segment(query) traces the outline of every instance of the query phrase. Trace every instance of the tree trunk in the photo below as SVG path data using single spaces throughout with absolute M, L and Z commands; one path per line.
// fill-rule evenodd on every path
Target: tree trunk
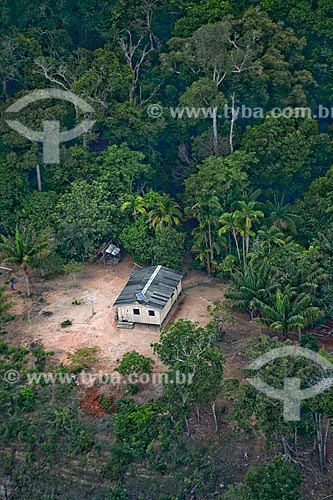
M 229 142 L 231 155 L 234 151 L 233 143 L 234 131 L 234 124 L 237 118 L 237 113 L 235 110 L 235 96 L 234 94 L 231 96 L 232 106 L 231 125 L 230 127 Z
M 25 277 L 26 291 L 27 298 L 28 297 L 32 296 L 31 295 L 30 283 L 28 275 L 26 273 Z
M 211 254 L 206 252 L 206 258 L 207 270 L 209 277 L 211 274 L 211 268 L 210 255 Z M 206 249 L 210 250 L 209 249 L 209 244 L 206 233 L 204 231 L 204 236 Z
M 291 454 L 289 446 L 285 437 L 283 436 L 281 437 L 284 451 L 284 457 L 287 459 L 291 459 Z
M 246 241 L 246 255 L 248 254 L 249 250 L 249 235 L 247 234 L 245 235 Z
M 316 424 L 317 445 L 318 451 L 318 455 L 321 471 L 324 472 L 327 466 L 326 451 L 326 435 L 324 439 L 322 424 L 322 417 L 317 411 L 314 415 L 315 424 Z
M 134 99 L 134 94 L 136 87 L 136 83 L 134 79 L 133 78 L 132 84 L 129 91 L 129 102 L 132 103 L 133 103 Z
M 215 431 L 218 432 L 218 426 L 215 407 L 215 402 L 213 402 L 211 406 L 212 406 L 213 417 L 215 426 Z
M 242 238 L 242 243 L 243 259 L 243 265 L 244 265 L 246 261 L 246 257 L 245 242 L 245 235 L 243 235 Z
M 218 148 L 218 138 L 217 119 L 217 107 L 213 107 L 213 119 L 212 117 L 213 123 L 213 147 L 214 155 L 217 156 L 218 156 L 219 153 Z
M 214 257 L 214 248 L 212 236 L 211 225 L 212 224 L 208 223 L 209 238 L 210 254 L 211 262 L 213 261 Z
M 185 421 L 186 429 L 187 437 L 190 437 L 190 429 L 188 420 L 186 416 L 184 417 Z
M 238 258 L 240 263 L 241 263 L 241 259 L 239 246 L 236 233 L 234 228 L 232 231 L 236 246 Z
M 328 463 L 329 461 L 327 457 L 327 443 L 330 426 L 330 420 L 327 421 L 326 427 L 324 440 L 323 455 L 324 453 L 325 462 Z
M 42 190 L 42 183 L 41 179 L 40 166 L 38 165 L 36 165 L 36 169 L 37 181 L 38 191 L 41 192 Z

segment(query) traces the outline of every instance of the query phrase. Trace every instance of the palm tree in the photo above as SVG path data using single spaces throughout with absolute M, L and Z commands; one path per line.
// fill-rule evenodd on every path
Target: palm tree
M 259 210 L 264 210 L 265 206 L 265 204 L 261 202 L 257 201 L 263 190 L 259 189 L 255 190 L 251 189 L 249 190 L 245 190 L 241 192 L 238 198 L 238 201 L 232 203 L 231 208 L 236 211 L 239 207 L 239 201 L 243 201 L 247 203 L 251 202 L 255 202 L 255 208 Z
M 198 227 L 192 231 L 193 238 L 194 236 L 194 241 L 192 247 L 192 252 L 196 255 L 195 259 L 198 260 L 206 266 L 207 273 L 210 274 L 211 272 L 211 268 L 210 251 L 206 235 L 202 230 L 202 228 Z
M 251 319 L 253 319 L 256 308 L 257 300 L 268 301 L 271 296 L 272 292 L 276 290 L 277 286 L 273 281 L 270 266 L 264 263 L 257 265 L 251 261 L 249 265 L 245 265 L 242 269 L 236 269 L 232 275 L 232 283 L 225 292 L 225 298 L 232 300 L 232 307 L 249 312 Z
M 238 221 L 238 226 L 239 226 L 243 241 L 243 261 L 245 264 L 245 258 L 248 253 L 249 249 L 249 242 L 250 236 L 254 236 L 253 225 L 259 221 L 259 219 L 264 217 L 264 213 L 256 208 L 256 201 L 250 201 L 248 202 L 244 201 L 239 201 L 238 203 L 240 208 L 235 212 L 235 216 Z
M 321 232 L 318 233 L 317 238 L 315 238 L 314 242 L 321 250 L 324 255 L 332 259 L 333 257 L 333 226 L 329 227 L 325 233 Z
M 279 288 L 276 292 L 275 299 L 273 305 L 269 305 L 261 300 L 255 300 L 255 305 L 259 308 L 263 315 L 261 318 L 255 318 L 255 322 L 263 323 L 269 327 L 274 332 L 282 333 L 285 340 L 290 332 L 297 331 L 301 334 L 301 330 L 311 324 L 316 320 L 320 318 L 322 314 L 320 309 L 311 305 L 311 296 L 302 294 L 293 299 L 293 294 L 290 288 L 287 288 L 282 292 Z
M 207 272 L 210 275 L 213 267 L 216 263 L 215 259 L 215 255 L 219 255 L 221 250 L 220 244 L 213 237 L 212 244 L 212 249 L 209 245 L 208 240 L 207 233 L 203 227 L 200 225 L 192 230 L 192 234 L 194 238 L 194 242 L 192 246 L 192 252 L 196 254 L 196 259 L 200 260 L 200 262 L 204 262 L 206 266 Z M 213 258 L 211 257 L 213 253 Z
M 263 228 L 258 230 L 255 245 L 260 253 L 269 254 L 273 248 L 278 247 L 284 246 L 288 243 L 288 239 L 286 239 L 284 234 L 279 228 L 275 226 L 267 227 L 264 226 Z
M 242 262 L 241 257 L 238 238 L 238 234 L 239 234 L 241 229 L 239 225 L 239 220 L 237 219 L 236 212 L 226 212 L 221 215 L 220 219 L 220 223 L 223 224 L 223 227 L 219 229 L 218 234 L 222 235 L 230 231 L 234 239 L 236 245 L 237 255 L 240 263 Z
M 124 212 L 130 210 L 134 220 L 138 220 L 139 215 L 143 215 L 147 213 L 147 208 L 145 202 L 144 197 L 138 194 L 136 195 L 127 195 L 127 200 L 122 203 L 121 207 L 121 211 Z
M 191 214 L 199 221 L 199 226 L 192 231 L 192 235 L 196 235 L 200 231 L 203 235 L 204 243 L 209 252 L 205 252 L 206 256 L 207 271 L 210 275 L 211 270 L 211 266 L 214 260 L 215 252 L 219 253 L 220 249 L 218 244 L 216 241 L 216 232 L 218 225 L 218 216 L 221 212 L 221 206 L 219 200 L 214 191 L 204 191 L 200 199 L 191 209 Z
M 180 207 L 175 200 L 165 193 L 162 197 L 153 204 L 153 208 L 149 211 L 148 216 L 148 223 L 152 228 L 156 229 L 160 229 L 165 227 L 169 227 L 173 225 L 179 225 L 182 218 L 182 213 Z
M 236 246 L 239 262 L 242 263 L 238 239 L 238 234 L 242 236 L 242 241 L 243 264 L 244 266 L 249 249 L 249 242 L 250 236 L 254 236 L 253 225 L 258 222 L 259 218 L 264 217 L 264 213 L 256 208 L 256 201 L 239 201 L 238 204 L 239 208 L 233 212 L 229 212 L 222 214 L 220 221 L 224 226 L 219 230 L 219 234 L 223 234 L 229 231 L 232 233 Z
M 28 266 L 33 267 L 37 265 L 46 257 L 50 254 L 50 246 L 49 235 L 45 233 L 37 235 L 31 226 L 20 231 L 17 227 L 14 235 L 7 237 L 3 235 L 0 235 L 0 252 L 4 257 L 4 262 L 16 264 L 22 268 L 25 274 L 26 292 L 28 297 L 31 295 L 30 285 L 28 273 Z
M 268 223 L 279 228 L 283 230 L 289 229 L 292 233 L 297 233 L 296 224 L 301 221 L 301 217 L 292 211 L 292 205 L 288 203 L 286 205 L 284 202 L 284 194 L 279 199 L 275 193 L 274 197 L 273 202 L 267 200 L 266 203 L 269 213 L 267 220 Z

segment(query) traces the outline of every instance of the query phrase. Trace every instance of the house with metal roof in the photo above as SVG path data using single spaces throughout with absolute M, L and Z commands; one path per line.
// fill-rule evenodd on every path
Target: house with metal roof
M 161 325 L 182 292 L 182 281 L 183 275 L 177 271 L 158 265 L 134 270 L 131 275 L 129 280 L 113 305 L 117 307 L 118 319 L 118 327 L 131 328 L 134 323 L 139 323 L 155 325 Z

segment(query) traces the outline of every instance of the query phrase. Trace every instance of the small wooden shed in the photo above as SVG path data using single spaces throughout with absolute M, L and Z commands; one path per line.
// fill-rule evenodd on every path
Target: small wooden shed
M 115 265 L 119 263 L 121 259 L 121 249 L 115 244 L 111 241 L 107 242 L 104 242 L 96 253 L 96 259 L 99 259 L 99 261 L 104 263 L 105 264 L 111 264 Z
M 131 327 L 134 323 L 138 323 L 156 325 L 161 325 L 182 292 L 182 281 L 183 275 L 177 271 L 158 265 L 159 266 L 147 267 L 133 271 L 128 282 L 113 305 L 117 308 L 119 327 Z

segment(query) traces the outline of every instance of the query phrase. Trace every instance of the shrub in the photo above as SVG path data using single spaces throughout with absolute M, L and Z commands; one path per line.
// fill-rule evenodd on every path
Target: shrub
M 135 351 L 131 351 L 124 354 L 120 362 L 118 367 L 116 369 L 120 374 L 124 376 L 128 376 L 132 374 L 136 374 L 138 375 L 143 374 L 147 374 L 151 375 L 154 362 L 152 359 L 144 356 Z
M 70 363 L 70 370 L 74 373 L 78 373 L 84 370 L 88 370 L 96 363 L 97 359 L 95 355 L 98 351 L 97 347 L 81 348 L 77 350 L 72 354 L 70 353 L 67 354 L 67 357 Z
M 319 350 L 319 343 L 317 339 L 313 334 L 309 333 L 304 333 L 306 334 L 302 335 L 300 342 L 301 347 L 306 348 L 313 351 L 318 352 Z
M 113 415 L 112 420 L 114 433 L 118 442 L 128 447 L 139 455 L 145 455 L 148 446 L 157 436 L 158 429 L 156 423 L 156 416 L 155 405 L 151 403 L 143 404 L 144 405 L 136 404 L 130 400 L 118 400 L 117 404 L 118 412 Z
M 61 328 L 65 328 L 71 326 L 73 324 L 71 320 L 66 320 L 64 321 L 60 324 Z
M 37 399 L 36 395 L 34 391 L 31 387 L 27 386 L 25 387 L 20 389 L 17 394 L 16 396 L 16 400 L 18 405 L 22 410 L 26 411 L 30 411 L 35 407 L 36 399 Z

